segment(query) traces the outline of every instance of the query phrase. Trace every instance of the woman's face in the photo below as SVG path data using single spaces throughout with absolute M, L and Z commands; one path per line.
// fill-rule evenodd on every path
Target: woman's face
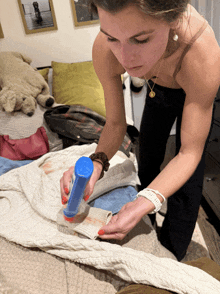
M 99 7 L 98 10 L 101 27 L 100 28 L 101 32 L 105 34 L 109 47 L 120 63 L 131 76 L 141 77 L 148 73 L 165 52 L 167 45 L 169 36 L 170 26 L 167 22 L 159 20 L 147 15 L 141 11 L 134 5 L 130 5 L 121 11 L 114 14 L 107 12 Z

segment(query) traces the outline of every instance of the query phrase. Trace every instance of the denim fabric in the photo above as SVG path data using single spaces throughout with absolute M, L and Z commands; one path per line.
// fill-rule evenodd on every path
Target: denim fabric
M 118 213 L 122 207 L 124 205 L 129 202 L 132 202 L 136 197 L 137 193 L 136 189 L 132 186 L 128 186 L 126 187 L 118 188 L 107 193 L 101 196 L 90 203 L 88 204 L 92 207 L 100 208 L 106 210 L 111 211 L 113 215 L 114 214 Z
M 0 157 L 0 176 L 9 171 L 12 169 L 20 167 L 27 164 L 31 163 L 34 160 L 22 160 L 20 161 L 12 160 L 2 157 Z

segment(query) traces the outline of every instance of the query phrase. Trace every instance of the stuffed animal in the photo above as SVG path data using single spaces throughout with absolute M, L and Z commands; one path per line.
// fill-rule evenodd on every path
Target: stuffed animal
M 29 64 L 33 61 L 30 58 L 18 52 L 0 52 L 0 89 L 1 87 L 0 96 L 0 109 L 10 113 L 19 110 L 31 117 L 34 114 L 37 102 L 44 107 L 48 107 L 52 106 L 55 100 L 50 94 L 48 85 L 42 75 Z

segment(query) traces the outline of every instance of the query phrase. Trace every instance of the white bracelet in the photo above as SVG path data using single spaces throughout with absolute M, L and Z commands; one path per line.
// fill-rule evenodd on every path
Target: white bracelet
M 151 214 L 153 214 L 157 212 L 161 209 L 162 205 L 162 204 L 156 195 L 157 194 L 158 194 L 162 197 L 164 201 L 166 200 L 164 196 L 160 193 L 158 191 L 151 189 L 147 188 L 141 191 L 137 194 L 137 198 L 140 197 L 144 197 L 149 200 L 154 204 L 155 208 L 152 212 L 148 213 Z
M 166 198 L 157 190 L 152 189 L 148 188 L 145 189 L 145 190 L 154 192 L 156 194 L 160 195 L 163 200 L 164 203 L 166 200 Z

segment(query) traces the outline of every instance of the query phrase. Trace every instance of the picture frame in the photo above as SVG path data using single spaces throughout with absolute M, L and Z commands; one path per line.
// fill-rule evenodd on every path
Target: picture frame
M 38 0 L 31 2 L 33 1 L 27 0 L 17 0 L 18 2 L 19 7 L 25 32 L 27 34 L 31 34 L 43 32 L 48 31 L 56 30 L 58 29 L 55 15 L 54 8 L 52 0 Z
M 4 38 L 4 36 L 1 24 L 0 22 L 0 38 Z
M 72 4 L 73 16 L 74 20 L 74 24 L 76 27 L 81 26 L 97 24 L 99 24 L 99 20 L 98 16 L 97 16 L 92 13 L 90 13 L 87 4 L 88 4 L 88 0 L 71 0 Z

